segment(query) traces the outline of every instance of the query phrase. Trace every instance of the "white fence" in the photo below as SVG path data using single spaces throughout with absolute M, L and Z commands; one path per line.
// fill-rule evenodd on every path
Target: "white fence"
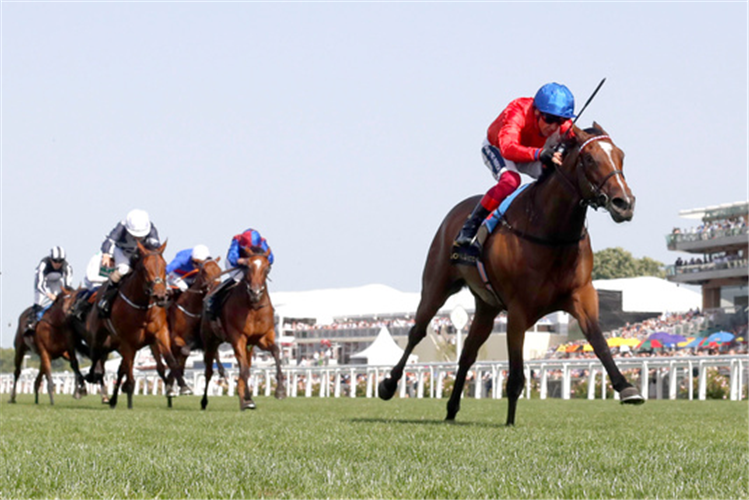
M 631 383 L 639 388 L 645 398 L 703 400 L 707 399 L 709 371 L 717 369 L 721 375 L 728 378 L 728 399 L 742 401 L 747 385 L 749 355 L 735 356 L 617 358 L 615 362 Z M 344 366 L 288 367 L 283 369 L 287 379 L 287 394 L 291 397 L 377 397 L 379 381 L 388 375 L 391 367 L 387 366 Z M 606 398 L 607 375 L 598 359 L 571 359 L 567 360 L 534 360 L 525 362 L 526 385 L 522 398 L 536 391 L 541 399 L 552 397 L 570 400 L 574 395 L 573 386 L 584 389 L 587 399 Z M 448 397 L 457 367 L 455 363 L 408 364 L 399 386 L 399 397 L 438 398 Z M 464 391 L 464 397 L 499 399 L 503 397 L 503 387 L 507 377 L 508 361 L 496 362 L 477 362 L 471 369 Z M 275 384 L 275 367 L 252 368 L 250 383 L 254 395 L 271 395 Z M 136 373 L 135 394 L 164 395 L 163 384 L 155 372 Z M 208 388 L 208 396 L 235 395 L 238 370 L 227 370 L 228 380 L 221 382 L 215 372 Z M 71 372 L 53 373 L 56 394 L 73 394 L 74 378 Z M 205 379 L 202 371 L 188 370 L 185 375 L 196 394 L 202 394 L 205 388 Z M 23 394 L 32 394 L 35 375 L 21 375 L 16 392 Z M 0 379 L 0 393 L 11 393 L 13 374 L 1 374 Z M 114 382 L 114 374 L 108 374 L 104 382 L 111 394 Z M 41 385 L 41 393 L 46 393 L 46 378 Z M 94 393 L 97 387 L 89 384 L 89 393 Z

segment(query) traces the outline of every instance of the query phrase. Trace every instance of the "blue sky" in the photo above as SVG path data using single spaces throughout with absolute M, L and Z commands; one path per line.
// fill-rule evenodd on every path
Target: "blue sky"
M 65 3 L 2 2 L 2 195 L 0 267 L 2 346 L 9 347 L 19 312 L 33 302 L 33 269 L 53 244 L 66 247 L 79 282 L 86 264 L 111 229 L 132 208 L 147 209 L 168 245 L 165 257 L 202 242 L 224 257 L 231 237 L 251 226 L 265 234 L 276 255 L 271 292 L 380 284 L 417 292 L 427 248 L 444 214 L 462 198 L 487 191 L 494 181 L 478 154 L 488 125 L 510 100 L 533 95 L 540 85 L 554 80 L 570 86 L 580 107 L 603 76 L 608 81 L 580 120 L 582 126 L 598 121 L 626 153 L 625 174 L 638 200 L 633 222 L 617 226 L 603 211 L 588 214 L 594 250 L 617 247 L 670 264 L 679 254 L 667 251 L 664 236 L 675 226 L 688 227 L 694 222 L 677 217 L 680 210 L 747 200 L 747 6 L 746 2 L 490 3 Z

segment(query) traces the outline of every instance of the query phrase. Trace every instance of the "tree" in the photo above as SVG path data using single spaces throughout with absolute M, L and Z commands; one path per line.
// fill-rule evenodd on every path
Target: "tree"
M 612 279 L 645 276 L 653 276 L 661 278 L 665 278 L 665 272 L 663 264 L 648 257 L 637 259 L 629 252 L 619 247 L 602 250 L 594 254 L 594 264 L 592 274 L 593 280 L 604 279 Z

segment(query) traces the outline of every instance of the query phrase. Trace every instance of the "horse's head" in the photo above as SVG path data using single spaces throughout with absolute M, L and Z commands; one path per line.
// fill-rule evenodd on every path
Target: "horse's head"
M 574 168 L 577 179 L 577 190 L 584 203 L 595 208 L 604 207 L 610 214 L 613 220 L 618 223 L 632 219 L 635 205 L 635 199 L 625 179 L 623 172 L 624 152 L 614 144 L 612 140 L 599 124 L 594 122 L 592 128 L 584 130 L 575 127 L 575 141 L 565 161 L 565 167 Z
M 252 253 L 247 257 L 248 261 L 244 277 L 250 298 L 253 303 L 260 301 L 263 297 L 266 291 L 266 281 L 271 268 L 268 258 L 270 254 L 270 249 L 264 252 Z
M 192 286 L 196 291 L 203 292 L 207 292 L 220 282 L 219 277 L 222 272 L 218 263 L 220 260 L 220 256 L 215 259 L 209 258 L 198 265 L 199 272 Z
M 137 244 L 139 255 L 140 256 L 136 265 L 136 270 L 142 275 L 146 294 L 160 307 L 166 306 L 168 298 L 168 289 L 166 283 L 166 263 L 163 257 L 163 252 L 168 242 L 164 242 L 158 249 L 150 250 L 143 245 L 138 240 Z

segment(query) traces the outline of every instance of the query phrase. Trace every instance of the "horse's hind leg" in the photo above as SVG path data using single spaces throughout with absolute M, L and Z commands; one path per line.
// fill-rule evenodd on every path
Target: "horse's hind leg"
M 476 360 L 479 348 L 483 345 L 491 333 L 494 325 L 494 319 L 501 310 L 490 306 L 477 298 L 476 310 L 470 330 L 467 336 L 464 348 L 460 356 L 459 367 L 456 377 L 452 393 L 447 405 L 447 415 L 446 420 L 454 420 L 460 408 L 460 402 L 467 373 L 470 368 Z
M 456 276 L 446 257 L 438 262 L 435 262 L 431 251 L 425 267 L 422 288 L 421 299 L 415 317 L 415 323 L 409 332 L 407 345 L 401 358 L 391 371 L 388 377 L 381 381 L 378 387 L 378 394 L 381 399 L 388 400 L 392 398 L 396 391 L 397 385 L 403 374 L 404 369 L 410 355 L 418 343 L 426 337 L 429 323 L 450 296 L 459 291 L 463 285 L 463 281 Z

